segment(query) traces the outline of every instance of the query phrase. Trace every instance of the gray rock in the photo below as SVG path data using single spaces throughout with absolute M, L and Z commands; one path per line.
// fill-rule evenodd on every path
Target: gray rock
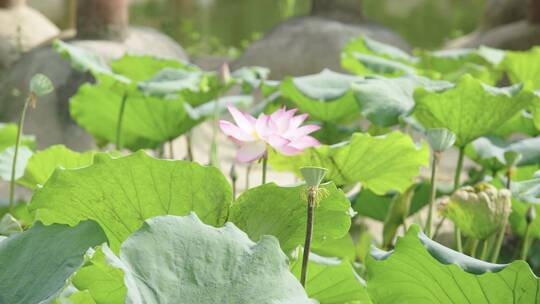
M 0 85 L 0 121 L 16 121 L 20 114 L 30 78 L 37 73 L 43 73 L 51 79 L 55 87 L 55 91 L 51 94 L 40 98 L 36 109 L 28 109 L 24 133 L 37 135 L 38 145 L 41 148 L 54 144 L 64 144 L 79 151 L 95 146 L 90 136 L 72 121 L 69 114 L 69 99 L 83 82 L 92 81 L 91 75 L 73 70 L 67 60 L 63 59 L 49 46 L 43 46 L 24 54 L 22 58 L 9 68 L 9 72 L 4 75 Z M 75 45 L 94 52 L 100 55 L 108 61 L 120 57 L 126 53 L 146 55 L 152 55 L 160 57 L 187 60 L 187 56 L 181 47 L 168 37 L 154 30 L 145 28 L 131 28 L 129 36 L 124 42 L 81 40 L 68 41 Z
M 233 64 L 233 69 L 245 66 L 255 65 L 270 68 L 272 72 L 270 78 L 279 80 L 285 76 L 296 76 L 317 73 L 326 68 L 336 71 L 343 71 L 340 64 L 340 57 L 341 51 L 348 41 L 362 35 L 367 35 L 379 41 L 399 47 L 405 50 L 409 50 L 409 45 L 399 36 L 393 32 L 373 22 L 363 21 L 356 23 L 345 23 L 328 18 L 312 16 L 293 18 L 280 24 L 264 35 L 262 39 L 252 44 Z
M 525 20 L 515 22 L 499 26 L 486 31 L 477 31 L 467 35 L 451 41 L 445 45 L 446 48 L 471 48 L 478 47 L 482 45 L 497 48 L 515 50 L 525 50 L 537 45 L 540 44 L 540 24 L 532 24 Z
M 55 37 L 60 33 L 59 29 L 39 12 L 31 8 L 24 5 L 19 5 L 6 9 L 0 7 L 0 70 L 8 66 L 19 58 L 22 53 L 31 49 Z

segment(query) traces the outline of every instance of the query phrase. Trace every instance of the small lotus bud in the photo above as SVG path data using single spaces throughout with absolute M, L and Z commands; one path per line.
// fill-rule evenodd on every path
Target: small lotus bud
M 235 182 L 237 180 L 238 176 L 236 171 L 235 164 L 233 163 L 230 170 L 229 175 L 232 181 Z
M 456 137 L 454 133 L 447 129 L 443 128 L 434 128 L 427 130 L 426 135 L 428 141 L 432 149 L 436 152 L 442 152 L 446 150 L 452 146 L 456 142 Z
M 535 220 L 536 216 L 536 210 L 535 206 L 530 205 L 528 209 L 526 215 L 526 220 L 527 224 L 529 224 L 533 222 Z
M 448 201 L 442 209 L 442 213 L 452 220 L 462 231 L 465 234 L 480 240 L 484 240 L 500 229 L 504 222 L 507 221 L 508 217 L 511 212 L 511 194 L 509 190 L 505 189 L 498 189 L 491 185 L 486 183 L 481 183 L 474 187 L 467 186 L 457 190 L 451 196 Z
M 506 151 L 504 154 L 504 156 L 505 162 L 508 167 L 513 167 L 517 165 L 521 159 L 522 158 L 522 154 L 518 152 L 512 151 Z
M 310 187 L 316 188 L 320 185 L 324 178 L 327 172 L 327 169 L 319 167 L 304 167 L 300 168 L 301 173 L 303 176 L 307 186 Z

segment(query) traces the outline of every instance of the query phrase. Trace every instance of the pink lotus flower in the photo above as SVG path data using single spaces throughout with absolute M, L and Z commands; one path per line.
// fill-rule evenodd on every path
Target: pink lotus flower
M 240 146 L 236 159 L 240 162 L 252 162 L 257 160 L 266 155 L 269 146 L 286 155 L 294 155 L 300 153 L 307 148 L 320 145 L 319 141 L 308 134 L 321 129 L 318 125 L 301 125 L 309 115 L 305 114 L 295 116 L 297 109 L 286 110 L 285 106 L 270 115 L 260 114 L 257 119 L 247 113 L 241 112 L 229 104 L 228 109 L 237 125 L 225 120 L 220 120 L 219 124 L 222 131 L 232 140 Z

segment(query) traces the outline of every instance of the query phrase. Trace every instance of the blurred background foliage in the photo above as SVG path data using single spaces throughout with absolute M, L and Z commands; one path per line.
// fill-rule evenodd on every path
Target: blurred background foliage
M 131 24 L 149 26 L 160 30 L 179 42 L 191 54 L 217 54 L 235 57 L 254 40 L 284 19 L 308 14 L 310 7 L 310 0 L 132 0 L 130 11 Z M 444 41 L 470 32 L 477 27 L 486 0 L 364 0 L 363 7 L 365 17 L 381 23 L 400 34 L 414 47 L 435 49 L 441 46 Z M 31 5 L 40 9 L 46 9 L 45 1 L 61 2 L 65 0 L 30 0 Z M 59 17 L 52 20 L 62 28 L 66 27 L 67 21 Z M 61 16 L 63 12 L 55 11 L 56 15 Z

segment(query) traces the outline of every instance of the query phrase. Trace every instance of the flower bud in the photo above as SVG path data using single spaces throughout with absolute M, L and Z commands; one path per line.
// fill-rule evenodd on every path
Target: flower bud
M 526 220 L 527 224 L 529 224 L 533 222 L 535 220 L 536 216 L 536 209 L 535 207 L 531 205 L 528 209 L 526 215 Z
M 451 131 L 447 129 L 443 128 L 434 128 L 427 130 L 426 135 L 428 141 L 432 149 L 436 152 L 442 152 L 448 149 L 455 143 L 456 139 L 455 134 Z
M 455 191 L 447 201 L 442 208 L 442 213 L 454 222 L 461 230 L 465 234 L 476 239 L 483 240 L 487 238 L 500 229 L 504 222 L 507 221 L 508 217 L 511 212 L 511 192 L 506 189 L 496 189 L 493 185 L 482 183 L 473 187 L 467 186 Z
M 52 83 L 50 79 L 46 76 L 42 74 L 36 74 L 31 78 L 30 83 L 30 92 L 34 94 L 39 97 L 39 96 L 43 96 L 48 94 L 52 92 L 54 88 Z

